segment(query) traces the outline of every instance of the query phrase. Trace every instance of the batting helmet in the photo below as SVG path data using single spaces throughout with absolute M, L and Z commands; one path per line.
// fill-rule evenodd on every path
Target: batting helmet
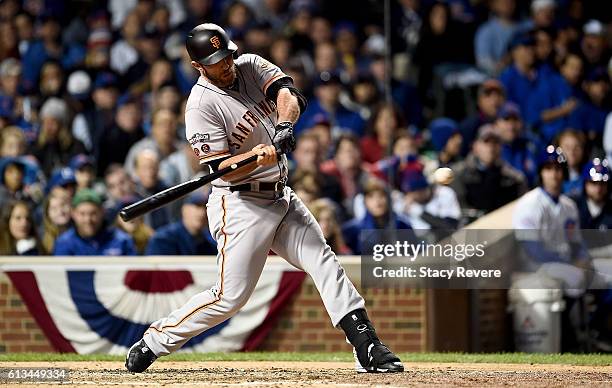
M 585 182 L 587 181 L 596 182 L 608 182 L 610 178 L 610 170 L 608 166 L 608 162 L 606 159 L 594 158 L 593 160 L 588 162 L 585 166 L 582 176 Z
M 186 43 L 186 47 L 191 59 L 203 65 L 213 65 L 229 55 L 237 52 L 237 47 L 235 43 L 231 41 L 229 37 L 221 27 L 215 24 L 209 23 L 205 23 L 197 26 L 188 33 Z

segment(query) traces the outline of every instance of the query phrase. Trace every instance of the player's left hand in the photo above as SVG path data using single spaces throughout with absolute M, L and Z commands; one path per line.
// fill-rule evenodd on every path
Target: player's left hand
M 277 160 L 277 156 L 276 149 L 273 145 L 268 145 L 260 144 L 256 146 L 251 150 L 258 156 L 256 164 L 259 166 L 263 166 L 275 164 Z

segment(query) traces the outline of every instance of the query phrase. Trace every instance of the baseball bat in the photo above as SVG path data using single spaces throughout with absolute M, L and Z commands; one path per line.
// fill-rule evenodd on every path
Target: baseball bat
M 181 198 L 187 195 L 193 191 L 223 176 L 228 173 L 253 162 L 257 161 L 258 155 L 254 155 L 246 159 L 240 161 L 210 174 L 192 179 L 164 190 L 125 207 L 120 210 L 119 215 L 123 221 L 129 221 L 151 211 L 155 210 L 173 201 Z

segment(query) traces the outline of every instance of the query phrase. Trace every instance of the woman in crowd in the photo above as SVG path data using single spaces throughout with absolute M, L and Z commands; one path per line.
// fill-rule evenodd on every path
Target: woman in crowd
M 27 202 L 23 201 L 13 201 L 3 207 L 2 215 L 0 218 L 0 255 L 37 255 L 41 252 L 35 229 L 32 211 Z
M 347 255 L 352 253 L 350 249 L 346 244 L 343 237 L 341 228 L 337 221 L 338 217 L 333 202 L 328 199 L 319 199 L 312 202 L 309 208 L 311 212 L 319 224 L 323 233 L 325 240 L 334 252 L 341 255 Z
M 368 129 L 368 135 L 360 140 L 360 144 L 364 162 L 373 163 L 378 161 L 390 153 L 392 144 L 399 133 L 400 129 L 404 127 L 405 123 L 401 113 L 395 104 L 381 103 L 376 108 L 369 122 Z
M 45 254 L 52 254 L 56 239 L 59 235 L 68 230 L 71 224 L 71 196 L 69 191 L 59 185 L 52 189 L 43 205 L 43 229 L 41 232 L 41 241 L 42 249 Z

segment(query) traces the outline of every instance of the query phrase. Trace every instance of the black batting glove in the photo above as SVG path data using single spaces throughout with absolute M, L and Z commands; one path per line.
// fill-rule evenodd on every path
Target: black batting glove
M 296 146 L 296 140 L 293 131 L 293 123 L 287 121 L 283 121 L 285 122 L 278 123 L 275 128 L 275 134 L 273 140 L 273 142 L 277 149 L 283 153 L 287 154 L 295 150 Z

